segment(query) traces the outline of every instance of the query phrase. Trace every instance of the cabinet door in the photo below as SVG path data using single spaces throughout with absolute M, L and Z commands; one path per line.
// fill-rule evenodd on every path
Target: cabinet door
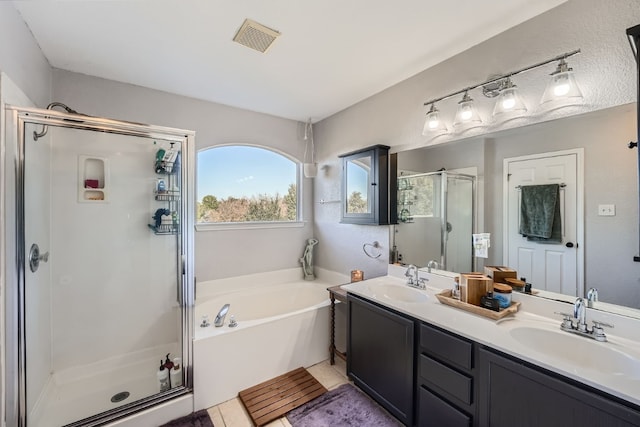
M 640 413 L 626 406 L 555 375 L 544 372 L 526 364 L 481 348 L 480 355 L 479 426 L 496 427 L 537 427 L 541 426 L 552 427 L 578 426 L 583 427 L 628 427 L 640 425 Z
M 472 422 L 471 417 L 460 411 L 423 387 L 420 387 L 419 393 L 418 410 L 418 427 L 470 427 Z
M 341 223 L 366 224 L 383 225 L 396 222 L 395 206 L 396 194 L 395 161 L 391 162 L 388 152 L 389 146 L 378 145 L 354 152 L 342 155 L 342 186 Z M 394 214 L 390 216 L 390 193 L 394 193 L 393 198 L 394 203 L 393 210 Z
M 348 293 L 348 328 L 347 373 L 356 385 L 366 392 L 398 419 L 406 425 L 413 425 L 414 375 L 414 321 Z

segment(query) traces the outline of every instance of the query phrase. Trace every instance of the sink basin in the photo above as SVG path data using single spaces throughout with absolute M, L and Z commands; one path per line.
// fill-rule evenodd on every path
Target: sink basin
M 589 338 L 583 337 L 559 330 L 555 331 L 532 327 L 517 327 L 509 331 L 512 337 L 521 344 L 538 353 L 544 354 L 561 359 L 577 369 L 587 369 L 610 375 L 618 375 L 635 379 L 640 378 L 640 360 L 620 350 L 612 343 L 601 343 Z
M 375 298 L 384 299 L 406 303 L 419 303 L 428 301 L 428 296 L 420 290 L 406 286 L 379 283 L 369 285 L 370 290 Z

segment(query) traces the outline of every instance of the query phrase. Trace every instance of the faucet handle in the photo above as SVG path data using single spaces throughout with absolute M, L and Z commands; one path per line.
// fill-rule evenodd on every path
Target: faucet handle
M 559 315 L 563 316 L 563 321 L 561 325 L 562 330 L 563 329 L 573 329 L 573 321 L 572 323 L 573 314 L 561 312 L 555 312 L 553 313 Z
M 593 325 L 594 323 L 594 328 L 601 328 L 602 326 L 610 328 L 614 328 L 614 325 L 604 322 L 600 321 L 592 320 Z
M 603 326 L 611 328 L 615 327 L 614 326 L 610 324 L 604 322 L 592 320 L 593 325 L 593 329 L 592 331 L 594 339 L 601 342 L 606 342 L 607 340 L 606 336 L 603 329 L 602 328 Z

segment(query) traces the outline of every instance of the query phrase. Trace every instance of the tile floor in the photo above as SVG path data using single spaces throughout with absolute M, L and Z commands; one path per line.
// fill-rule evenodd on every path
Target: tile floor
M 253 425 L 244 407 L 238 398 L 235 398 L 208 409 L 209 414 L 215 427 L 252 427 Z M 330 365 L 329 361 L 327 360 L 312 366 L 307 369 L 324 387 L 330 390 L 349 382 L 346 375 L 346 364 L 342 359 L 336 358 L 335 365 Z M 291 427 L 285 416 L 268 424 L 267 427 Z

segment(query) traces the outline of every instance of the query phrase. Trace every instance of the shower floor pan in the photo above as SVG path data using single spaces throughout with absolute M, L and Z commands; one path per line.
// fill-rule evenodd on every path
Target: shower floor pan
M 115 369 L 104 371 L 94 375 L 60 381 L 60 378 L 50 377 L 48 382 L 33 410 L 28 417 L 28 425 L 43 427 L 60 427 L 133 402 L 150 396 L 159 392 L 159 386 L 157 381 L 156 368 L 159 358 L 154 355 L 123 366 L 116 363 L 112 365 Z M 126 393 L 130 393 L 126 398 L 122 398 Z

